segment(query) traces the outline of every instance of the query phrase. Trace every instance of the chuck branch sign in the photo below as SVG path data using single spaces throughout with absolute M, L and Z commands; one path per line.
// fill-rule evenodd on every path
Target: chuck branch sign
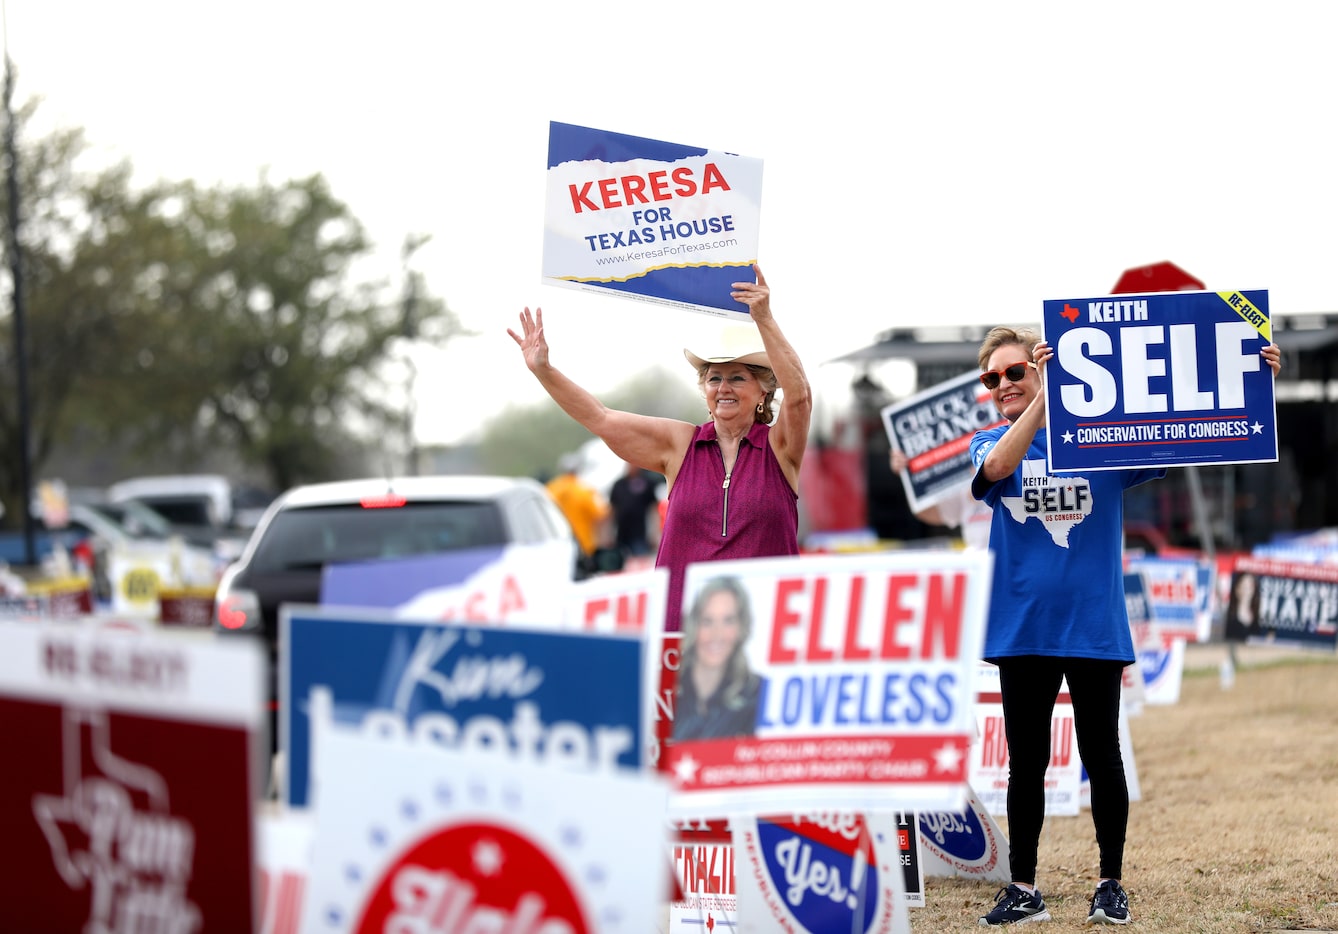
M 1044 301 L 1044 333 L 1055 354 L 1045 370 L 1049 470 L 1089 470 L 1276 462 L 1278 453 L 1272 372 L 1258 352 L 1272 340 L 1267 291 L 1153 293 Z
M 908 462 L 902 480 L 911 510 L 917 512 L 944 501 L 974 474 L 968 448 L 974 433 L 1003 423 L 988 391 L 981 385 L 978 371 L 970 371 L 882 409 L 880 413 L 892 447 L 903 452 Z

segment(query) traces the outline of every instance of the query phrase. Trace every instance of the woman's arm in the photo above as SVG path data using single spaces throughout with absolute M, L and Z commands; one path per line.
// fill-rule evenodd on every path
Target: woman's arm
M 757 282 L 734 282 L 731 297 L 748 306 L 751 318 L 757 326 L 782 395 L 780 409 L 771 433 L 771 444 L 793 488 L 797 490 L 799 469 L 807 444 L 812 411 L 812 392 L 799 356 L 782 332 L 771 311 L 769 289 L 759 265 L 753 265 Z
M 521 349 L 527 366 L 555 402 L 571 417 L 606 443 L 611 450 L 621 458 L 642 468 L 664 474 L 671 485 L 696 428 L 688 423 L 672 419 L 645 416 L 608 408 L 591 393 L 577 384 L 550 363 L 541 309 L 536 308 L 533 314 L 526 307 L 520 315 L 521 335 L 508 328 L 508 333 Z

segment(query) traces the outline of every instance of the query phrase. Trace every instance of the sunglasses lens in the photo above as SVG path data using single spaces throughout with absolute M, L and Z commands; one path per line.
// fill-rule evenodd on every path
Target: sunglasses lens
M 1001 381 L 1001 374 L 1014 383 L 1020 382 L 1024 378 L 1028 363 L 1018 363 L 1010 366 L 1001 371 L 989 371 L 981 374 L 980 379 L 982 383 L 987 389 L 992 390 L 998 387 Z

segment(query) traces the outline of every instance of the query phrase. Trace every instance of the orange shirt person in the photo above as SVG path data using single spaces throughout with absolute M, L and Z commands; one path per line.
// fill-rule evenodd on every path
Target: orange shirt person
M 610 513 L 609 504 L 601 495 L 578 477 L 579 459 L 576 454 L 563 455 L 559 462 L 559 474 L 546 484 L 549 493 L 570 524 L 583 555 L 588 558 L 593 556 L 599 544 L 599 534 Z

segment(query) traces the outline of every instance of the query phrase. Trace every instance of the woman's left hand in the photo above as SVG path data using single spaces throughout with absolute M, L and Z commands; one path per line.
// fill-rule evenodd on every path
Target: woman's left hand
M 769 303 L 769 290 L 759 265 L 754 264 L 753 268 L 756 275 L 756 282 L 732 282 L 731 298 L 748 306 L 750 315 L 755 322 L 763 318 L 770 318 L 771 314 Z

